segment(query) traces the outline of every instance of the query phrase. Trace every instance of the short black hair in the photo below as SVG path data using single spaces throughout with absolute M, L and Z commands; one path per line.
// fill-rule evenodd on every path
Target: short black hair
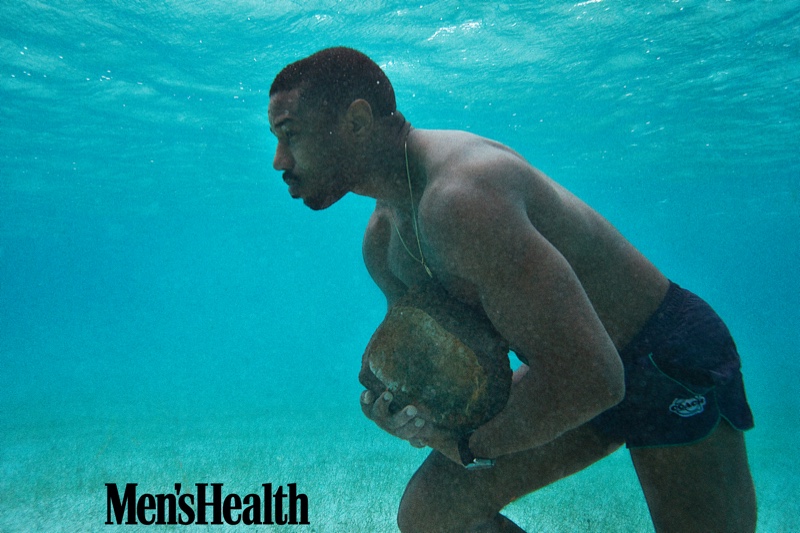
M 381 68 L 365 54 L 347 47 L 334 47 L 319 51 L 305 58 L 288 65 L 276 76 L 271 86 L 269 95 L 284 91 L 289 91 L 299 88 L 301 92 L 301 101 L 306 105 L 335 116 L 342 114 L 352 102 L 358 99 L 365 99 L 370 105 L 377 117 L 389 116 L 396 111 L 395 93 L 389 80 Z

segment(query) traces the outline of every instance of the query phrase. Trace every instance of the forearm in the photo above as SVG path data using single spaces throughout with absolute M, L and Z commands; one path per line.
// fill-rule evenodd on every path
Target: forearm
M 623 384 L 621 393 L 616 384 L 599 380 L 570 387 L 565 380 L 538 379 L 535 372 L 528 373 L 524 371 L 516 373 L 509 400 L 505 408 L 491 420 L 476 430 L 470 439 L 470 447 L 475 456 L 493 458 L 543 445 L 569 430 L 579 426 L 620 401 L 625 388 Z

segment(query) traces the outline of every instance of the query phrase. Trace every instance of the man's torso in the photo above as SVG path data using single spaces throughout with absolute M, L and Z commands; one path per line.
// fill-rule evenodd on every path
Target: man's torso
M 419 198 L 418 225 L 422 252 L 436 279 L 454 296 L 471 305 L 480 305 L 480 297 L 477 287 L 459 276 L 444 262 L 430 242 L 437 229 L 426 214 L 437 205 L 442 196 L 457 193 L 462 188 L 477 187 L 491 195 L 503 195 L 504 199 L 522 203 L 530 223 L 565 259 L 578 278 L 606 330 L 618 349 L 625 346 L 659 305 L 669 285 L 668 280 L 612 226 L 598 213 L 547 176 L 532 167 L 519 155 L 498 143 L 464 132 L 450 131 L 414 130 L 409 139 L 409 151 L 415 154 L 413 170 L 424 174 L 427 181 L 420 197 L 420 191 L 413 192 Z M 425 281 L 428 276 L 420 263 L 416 232 L 408 210 L 392 208 L 379 202 L 370 222 L 364 242 L 364 257 L 370 272 L 391 301 L 406 287 Z M 459 222 L 465 232 L 470 232 L 470 221 L 467 217 Z M 402 239 L 395 233 L 395 222 Z

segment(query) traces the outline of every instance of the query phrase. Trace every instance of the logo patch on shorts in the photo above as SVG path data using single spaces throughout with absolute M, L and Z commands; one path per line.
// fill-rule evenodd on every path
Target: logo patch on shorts
M 686 399 L 675 398 L 669 408 L 670 411 L 682 417 L 689 417 L 697 415 L 703 412 L 706 401 L 705 396 L 697 395 L 692 398 Z

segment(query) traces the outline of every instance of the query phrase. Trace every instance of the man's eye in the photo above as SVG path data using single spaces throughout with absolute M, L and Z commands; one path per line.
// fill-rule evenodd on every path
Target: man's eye
M 285 124 L 279 127 L 279 132 L 285 136 L 287 137 L 295 135 L 296 132 L 292 129 L 290 125 Z

